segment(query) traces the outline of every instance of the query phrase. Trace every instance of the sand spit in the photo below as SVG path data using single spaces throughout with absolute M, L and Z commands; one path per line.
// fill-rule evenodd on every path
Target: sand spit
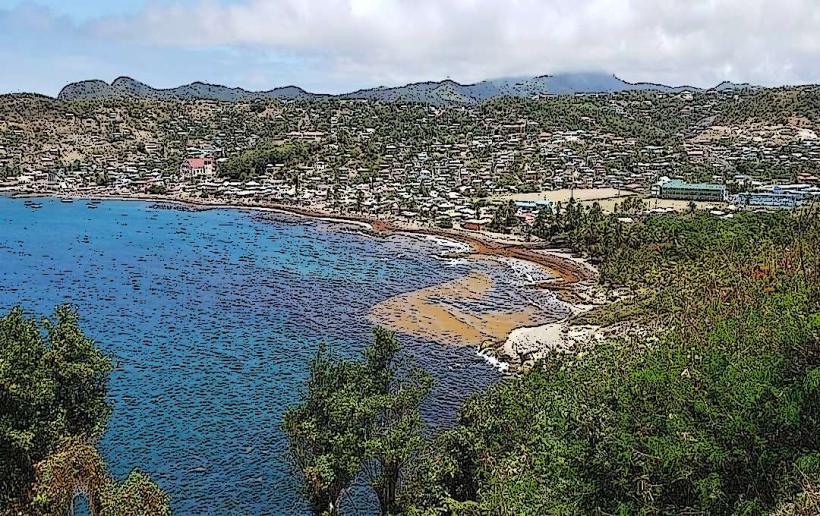
M 503 340 L 515 328 L 534 324 L 543 319 L 538 310 L 533 307 L 518 309 L 513 312 L 491 311 L 478 313 L 460 308 L 457 304 L 466 301 L 481 301 L 494 286 L 494 280 L 486 273 L 474 271 L 459 279 L 393 297 L 378 304 L 371 310 L 370 317 L 374 323 L 385 326 L 393 330 L 449 345 L 464 346 L 480 346 L 483 342 Z

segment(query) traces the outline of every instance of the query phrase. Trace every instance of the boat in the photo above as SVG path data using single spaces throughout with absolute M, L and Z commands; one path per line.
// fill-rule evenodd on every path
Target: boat
M 86 204 L 86 207 L 90 209 L 94 209 L 98 208 L 98 204 L 92 203 L 90 202 Z
M 62 203 L 72 203 L 75 201 L 71 198 L 61 198 L 60 201 Z
M 29 202 L 25 204 L 30 208 L 34 209 L 38 209 L 42 208 L 42 204 L 40 203 L 33 202 Z

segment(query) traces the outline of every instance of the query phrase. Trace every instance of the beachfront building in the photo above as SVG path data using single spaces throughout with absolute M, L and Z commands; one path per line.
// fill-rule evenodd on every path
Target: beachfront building
M 726 195 L 726 189 L 724 185 L 709 183 L 691 183 L 678 179 L 670 179 L 657 184 L 653 191 L 657 196 L 663 199 L 716 202 L 724 202 Z
M 491 220 L 487 219 L 472 219 L 463 221 L 461 225 L 463 229 L 473 231 L 480 231 L 484 230 Z
M 201 157 L 197 158 L 186 158 L 180 166 L 180 175 L 183 180 L 192 181 L 196 181 L 208 177 L 212 177 L 214 174 L 214 159 L 210 157 Z

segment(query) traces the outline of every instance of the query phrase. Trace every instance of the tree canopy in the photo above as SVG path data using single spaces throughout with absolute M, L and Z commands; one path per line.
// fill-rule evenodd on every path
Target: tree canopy
M 51 514 L 67 511 L 78 492 L 86 494 L 91 508 L 95 515 L 127 514 L 120 511 L 123 503 L 105 505 L 103 494 L 114 485 L 94 444 L 104 431 L 112 409 L 107 400 L 109 376 L 113 366 L 112 362 L 80 328 L 76 311 L 67 304 L 56 308 L 52 317 L 39 319 L 27 316 L 18 306 L 0 318 L 0 512 Z M 126 512 L 130 515 L 164 514 L 162 512 Z M 167 514 L 167 496 L 164 503 Z
M 401 348 L 393 333 L 376 327 L 373 342 L 364 353 L 364 360 L 355 361 L 338 358 L 322 343 L 311 363 L 307 388 L 299 404 L 288 409 L 283 419 L 283 429 L 289 438 L 291 459 L 303 481 L 304 493 L 317 514 L 338 514 L 342 496 L 358 475 L 364 471 L 377 496 L 382 514 L 394 513 L 399 510 L 398 502 L 405 475 L 423 441 L 422 434 L 423 422 L 417 409 L 431 388 L 431 377 L 420 369 L 404 364 L 399 354 Z
M 279 165 L 292 166 L 304 162 L 309 155 L 309 150 L 306 145 L 299 143 L 289 143 L 280 145 L 266 144 L 246 150 L 233 156 L 220 166 L 220 175 L 239 180 L 249 180 L 262 175 L 268 165 Z

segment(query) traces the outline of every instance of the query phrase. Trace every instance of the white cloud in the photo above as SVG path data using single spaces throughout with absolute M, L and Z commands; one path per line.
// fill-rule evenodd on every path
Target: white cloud
M 610 70 L 628 79 L 709 85 L 724 79 L 772 84 L 820 81 L 820 13 L 815 0 L 351 0 L 247 0 L 224 5 L 211 0 L 189 1 L 169 6 L 149 6 L 136 16 L 102 19 L 93 29 L 107 37 L 122 37 L 164 47 L 252 46 L 272 53 L 281 52 L 322 58 L 328 74 L 338 78 L 367 76 L 369 83 L 391 83 L 447 77 L 468 81 L 512 74 L 534 74 L 573 70 Z
M 33 90 L 55 93 L 64 82 L 91 77 L 111 79 L 126 74 L 164 88 L 197 79 L 261 89 L 294 83 L 315 91 L 340 92 L 362 87 L 451 78 L 464 82 L 511 75 L 531 75 L 568 71 L 610 71 L 626 79 L 709 86 L 726 79 L 768 85 L 820 82 L 820 11 L 815 0 L 150 0 L 131 14 L 74 17 L 26 4 L 0 11 L 0 62 L 6 72 L 0 76 L 0 91 Z

